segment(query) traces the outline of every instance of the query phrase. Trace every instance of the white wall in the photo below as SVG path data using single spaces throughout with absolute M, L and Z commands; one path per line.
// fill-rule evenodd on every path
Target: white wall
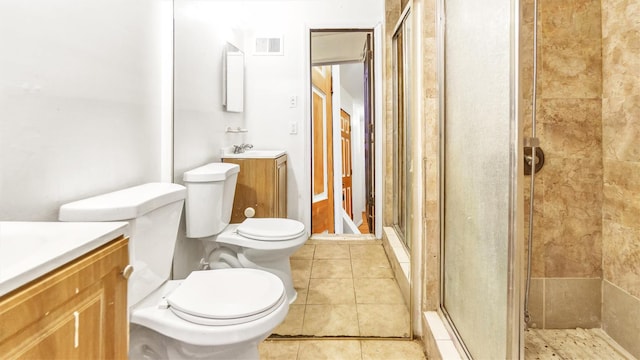
M 307 148 L 309 140 L 304 136 L 309 127 L 304 120 L 310 111 L 306 99 L 308 95 L 308 29 L 322 27 L 372 27 L 384 20 L 384 3 L 380 0 L 330 0 L 282 1 L 260 0 L 249 1 L 235 0 L 180 0 L 175 2 L 175 152 L 175 180 L 180 183 L 183 171 L 213 161 L 220 161 L 219 148 L 248 141 L 259 149 L 284 149 L 288 155 L 288 217 L 309 223 L 310 202 L 310 180 L 305 178 L 305 167 L 310 160 Z M 221 103 L 221 68 L 222 46 L 227 38 L 235 38 L 238 29 L 244 34 L 245 70 L 245 111 L 240 114 L 224 113 Z M 187 239 L 182 235 L 177 244 L 174 268 L 174 277 L 182 277 L 196 266 L 202 254 L 199 242 Z M 284 36 L 284 56 L 254 56 L 252 47 L 256 35 Z M 223 131 L 227 126 L 248 128 L 248 134 L 228 134 Z M 297 106 L 291 108 L 288 101 L 291 96 L 297 97 Z M 290 134 L 290 123 L 295 123 L 298 129 L 297 134 Z
M 245 142 L 245 133 L 226 133 L 225 129 L 229 126 L 235 128 L 244 126 L 244 113 L 226 113 L 222 104 L 222 60 L 227 41 L 231 41 L 239 48 L 243 48 L 232 25 L 226 22 L 227 12 L 217 1 L 176 1 L 174 7 L 175 29 L 174 57 L 175 61 L 174 86 L 174 182 L 182 184 L 184 172 L 210 162 L 220 162 L 220 151 L 222 147 Z M 174 278 L 183 278 L 199 265 L 199 261 L 203 254 L 203 248 L 200 241 L 186 238 L 184 214 L 176 245 L 174 260 Z
M 384 20 L 384 3 L 379 0 L 313 0 L 309 1 L 253 1 L 251 5 L 243 7 L 254 34 L 263 32 L 284 35 L 284 56 L 253 56 L 247 51 L 247 101 L 246 123 L 250 131 L 247 136 L 249 141 L 258 147 L 267 148 L 285 148 L 289 156 L 289 179 L 288 205 L 289 217 L 310 223 L 310 194 L 310 180 L 305 177 L 305 167 L 310 160 L 310 140 L 304 136 L 310 127 L 305 120 L 309 111 L 309 104 L 305 103 L 309 91 L 306 87 L 309 82 L 306 62 L 308 62 L 309 28 L 325 28 L 372 27 Z M 290 109 L 288 100 L 290 96 L 297 96 L 299 106 Z M 298 129 L 298 134 L 289 134 L 289 125 L 296 122 Z M 251 44 L 250 39 L 244 43 Z
M 171 2 L 162 0 L 88 0 L 82 1 L 60 0 L 3 0 L 0 4 L 0 170 L 0 220 L 56 220 L 59 205 L 72 200 L 124 187 L 161 179 L 161 128 L 163 88 L 162 81 L 166 79 L 166 43 L 162 37 L 167 24 L 163 22 L 162 8 Z
M 220 148 L 244 142 L 245 134 L 225 133 L 226 126 L 244 127 L 244 113 L 226 113 L 222 104 L 222 62 L 225 45 L 230 38 L 237 38 L 233 34 L 232 25 L 225 23 L 227 14 L 217 1 L 175 1 L 175 24 L 174 145 L 174 178 L 176 183 L 182 183 L 182 176 L 185 171 L 213 161 L 220 161 Z

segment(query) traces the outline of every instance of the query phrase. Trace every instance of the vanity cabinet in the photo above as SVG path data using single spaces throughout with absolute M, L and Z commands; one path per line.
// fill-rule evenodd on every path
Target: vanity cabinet
M 255 209 L 255 218 L 265 218 L 269 217 L 282 218 L 287 218 L 287 155 L 282 155 L 276 158 L 224 158 L 223 162 L 239 164 L 240 168 L 235 192 L 231 223 L 240 223 L 246 219 L 245 211 L 248 207 Z
M 127 359 L 128 346 L 127 297 L 127 281 L 122 274 L 123 269 L 129 264 L 127 238 L 120 236 L 106 244 L 22 286 L 0 298 L 0 358 L 5 359 Z

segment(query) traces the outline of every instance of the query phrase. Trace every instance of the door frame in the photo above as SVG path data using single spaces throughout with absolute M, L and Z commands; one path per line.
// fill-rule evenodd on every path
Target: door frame
M 374 150 L 376 165 L 374 177 L 375 181 L 375 216 L 376 220 L 374 232 L 377 239 L 382 237 L 382 179 L 382 133 L 383 121 L 382 105 L 383 101 L 382 94 L 382 85 L 383 81 L 382 72 L 383 53 L 382 46 L 382 26 L 381 22 L 360 24 L 349 23 L 327 24 L 309 24 L 305 26 L 305 59 L 304 64 L 305 72 L 305 95 L 304 99 L 305 115 L 303 124 L 304 146 L 305 150 L 304 179 L 311 179 L 311 128 L 311 109 L 312 103 L 311 92 L 306 90 L 311 89 L 311 32 L 315 30 L 360 30 L 373 32 L 374 62 L 373 76 L 374 128 Z M 311 229 L 311 181 L 302 181 L 301 202 L 304 207 L 302 220 L 306 229 Z M 341 193 L 341 188 L 336 190 L 334 181 L 334 191 Z

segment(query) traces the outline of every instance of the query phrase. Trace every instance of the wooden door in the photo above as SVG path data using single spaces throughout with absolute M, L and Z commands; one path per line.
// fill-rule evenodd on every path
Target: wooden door
M 332 116 L 332 89 L 331 66 L 313 66 L 312 71 L 312 177 L 312 233 L 334 233 L 334 209 L 333 186 L 333 155 Z
M 364 96 L 365 128 L 365 196 L 366 203 L 365 210 L 370 233 L 374 233 L 375 223 L 375 167 L 374 144 L 375 144 L 374 127 L 373 84 L 372 72 L 374 68 L 373 65 L 373 51 L 371 34 L 367 35 L 367 47 L 365 52 L 364 71 L 365 92 Z
M 353 221 L 352 194 L 352 162 L 351 139 L 351 124 L 350 115 L 341 108 L 341 122 L 342 166 L 342 192 L 343 208 Z

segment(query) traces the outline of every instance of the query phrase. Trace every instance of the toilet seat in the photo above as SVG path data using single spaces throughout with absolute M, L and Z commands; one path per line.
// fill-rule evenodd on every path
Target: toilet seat
M 244 237 L 256 240 L 265 241 L 283 241 L 295 239 L 305 234 L 304 224 L 295 220 L 283 218 L 249 218 L 237 226 L 236 230 L 238 234 Z
M 286 293 L 282 281 L 276 276 L 268 272 L 249 268 L 234 268 L 232 269 L 224 269 L 192 272 L 180 285 L 165 298 L 172 312 L 179 317 L 193 323 L 210 326 L 233 325 L 247 323 L 265 317 L 281 306 L 286 299 Z

